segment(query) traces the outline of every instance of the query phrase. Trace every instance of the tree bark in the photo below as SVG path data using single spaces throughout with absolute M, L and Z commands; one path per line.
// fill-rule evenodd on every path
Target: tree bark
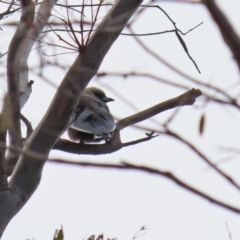
M 130 18 L 142 2 L 142 0 L 118 0 L 114 5 L 93 34 L 88 44 L 78 56 L 64 78 L 47 112 L 24 146 L 24 150 L 28 151 L 32 151 L 42 155 L 47 160 L 50 151 L 63 132 L 66 130 L 70 123 L 70 118 L 75 108 L 79 96 L 91 79 L 96 73 L 104 57 L 127 23 Z M 9 189 L 0 192 L 0 235 L 1 237 L 7 225 L 14 215 L 21 209 L 31 196 L 37 187 L 40 181 L 42 172 L 45 162 L 44 160 L 24 155 L 21 155 L 14 170 L 9 183 Z

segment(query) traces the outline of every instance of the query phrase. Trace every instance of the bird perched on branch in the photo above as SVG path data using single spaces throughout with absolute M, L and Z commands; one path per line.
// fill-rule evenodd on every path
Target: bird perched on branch
M 107 97 L 104 92 L 100 89 L 94 87 L 90 87 L 85 89 L 81 95 L 79 102 L 74 112 L 72 125 L 68 128 L 68 134 L 70 139 L 76 141 L 80 141 L 80 143 L 89 142 L 98 142 L 104 139 L 108 140 L 112 137 L 111 133 L 115 130 L 116 125 L 114 120 L 112 116 L 106 103 L 114 100 L 114 99 Z

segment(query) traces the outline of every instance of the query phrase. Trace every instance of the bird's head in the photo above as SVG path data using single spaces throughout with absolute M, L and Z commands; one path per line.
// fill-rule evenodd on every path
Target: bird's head
M 107 97 L 105 93 L 100 89 L 95 87 L 91 87 L 86 89 L 88 91 L 101 101 L 105 103 L 112 101 L 114 101 L 114 99 Z

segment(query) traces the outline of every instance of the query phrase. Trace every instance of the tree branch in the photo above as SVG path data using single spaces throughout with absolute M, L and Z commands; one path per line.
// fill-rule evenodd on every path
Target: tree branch
M 240 38 L 239 36 L 228 19 L 218 6 L 215 0 L 203 0 L 203 3 L 207 8 L 218 27 L 221 33 L 224 40 L 230 49 L 240 71 Z
M 26 96 L 24 100 L 20 99 L 20 104 L 22 101 L 21 108 L 26 103 L 31 93 L 31 85 L 33 81 L 28 82 L 28 65 L 27 61 L 32 48 L 36 40 L 41 33 L 47 22 L 51 14 L 52 7 L 54 6 L 55 2 L 54 0 L 48 0 L 43 2 L 42 2 L 37 12 L 37 16 L 34 22 L 31 27 L 30 31 L 25 33 L 26 35 L 22 41 L 21 46 L 19 50 L 18 65 L 19 69 L 21 70 L 19 74 L 19 92 Z M 17 152 L 8 151 L 6 159 L 6 166 L 8 175 L 11 174 L 17 162 L 19 157 L 19 153 Z M 21 137 L 21 147 L 22 145 L 22 135 Z M 14 147 L 18 149 L 20 147 L 16 146 Z
M 26 117 L 22 114 L 21 113 L 20 117 L 22 121 L 23 121 L 26 126 L 27 130 L 26 134 L 26 138 L 27 140 L 33 131 L 32 125 L 31 124 Z
M 20 66 L 19 61 L 21 57 L 20 53 L 22 49 L 22 45 L 25 39 L 33 24 L 34 16 L 34 12 L 35 10 L 33 2 L 30 0 L 22 1 L 21 0 L 22 15 L 16 31 L 10 43 L 7 58 L 7 72 L 8 94 L 7 92 L 8 99 L 7 110 L 2 110 L 8 114 L 8 119 L 9 123 L 8 128 L 9 131 L 10 145 L 17 147 L 17 148 L 22 147 L 22 140 L 20 124 L 20 94 L 19 87 L 21 70 L 22 70 Z
M 161 112 L 177 107 L 187 105 L 191 105 L 196 101 L 194 100 L 202 94 L 200 90 L 196 89 L 192 88 L 194 89 L 188 91 L 181 95 L 175 98 L 166 101 L 156 105 L 150 108 L 128 117 L 121 120 L 117 123 L 117 128 L 119 131 L 129 126 L 145 120 Z
M 135 170 L 147 173 L 153 174 L 164 177 L 172 181 L 181 187 L 196 195 L 201 197 L 206 200 L 210 201 L 212 203 L 231 211 L 240 214 L 240 208 L 236 207 L 218 200 L 205 193 L 186 183 L 175 176 L 170 172 L 166 171 L 158 170 L 158 169 L 145 166 L 132 164 L 124 161 L 121 162 L 121 164 L 112 164 L 102 163 L 82 162 L 68 161 L 57 159 L 49 159 L 48 161 L 55 163 L 66 164 L 77 166 L 90 167 L 95 167 L 107 169 L 131 170 Z
M 0 20 L 4 18 L 3 17 L 12 13 L 16 11 L 20 10 L 20 8 L 14 9 L 12 12 L 11 9 L 14 3 L 14 0 L 12 0 L 10 4 L 9 5 L 8 9 L 4 12 L 0 13 Z
M 166 132 L 165 134 L 173 137 L 183 143 L 190 148 L 203 160 L 210 166 L 219 174 L 233 186 L 238 190 L 240 190 L 240 185 L 232 178 L 226 173 L 219 168 L 218 166 L 213 163 L 200 151 L 192 144 L 186 140 L 182 137 L 181 137 L 177 134 L 170 130 L 166 128 Z
M 4 147 L 0 148 L 0 191 L 4 190 L 8 188 L 8 184 L 6 172 L 6 165 L 5 158 L 6 148 L 6 144 L 7 126 L 8 126 L 7 121 L 8 121 L 6 117 L 7 115 L 6 110 L 8 109 L 7 104 L 8 104 L 7 97 L 5 96 L 3 104 L 3 110 L 0 115 L 0 144 L 1 142 L 3 146 Z
M 24 151 L 32 151 L 44 155 L 46 160 L 50 151 L 60 136 L 67 128 L 70 124 L 72 114 L 77 104 L 80 95 L 93 76 L 95 75 L 103 59 L 111 46 L 117 38 L 127 23 L 130 18 L 142 2 L 142 0 L 118 0 L 104 18 L 92 36 L 88 44 L 82 52 L 78 56 L 73 64 L 68 71 L 57 91 L 51 105 L 42 120 L 26 142 Z M 0 207 L 1 216 L 0 217 L 0 236 L 1 236 L 10 219 L 18 212 L 31 196 L 39 184 L 43 167 L 45 162 L 33 157 L 22 155 L 18 161 L 10 180 L 9 185 L 11 190 L 0 193 L 1 202 Z
M 68 141 L 68 140 L 61 139 L 54 145 L 53 149 L 59 150 L 75 154 L 91 154 L 95 155 L 111 153 L 119 150 L 123 147 L 129 146 L 127 143 L 122 143 L 120 139 L 120 131 L 129 126 L 138 123 L 164 111 L 177 107 L 187 105 L 191 105 L 195 102 L 196 98 L 202 94 L 199 89 L 192 89 L 177 97 L 166 101 L 156 105 L 152 107 L 138 113 L 125 118 L 117 122 L 117 127 L 113 139 L 105 144 L 86 144 L 84 145 Z M 140 143 L 145 140 L 136 140 L 135 144 L 139 141 Z M 145 139 L 146 141 L 150 139 Z
M 123 146 L 123 145 L 120 138 L 120 132 L 116 131 L 111 141 L 107 142 L 104 144 L 81 144 L 69 141 L 65 139 L 59 139 L 57 143 L 54 145 L 53 149 L 71 153 L 75 154 L 96 155 L 107 154 L 120 150 Z
M 19 62 L 20 57 L 20 53 L 22 49 L 22 44 L 32 26 L 34 18 L 35 10 L 33 2 L 30 0 L 22 0 L 21 3 L 22 15 L 16 31 L 10 43 L 7 58 L 7 79 L 8 87 L 7 98 L 3 107 L 1 117 L 3 121 L 7 119 L 4 123 L 8 123 L 9 136 L 10 140 L 10 146 L 22 149 L 22 141 L 20 123 L 20 94 L 19 87 L 21 68 Z M 0 192 L 0 213 L 1 211 L 0 220 L 0 238 L 8 223 L 17 211 L 15 207 L 20 197 L 17 199 L 13 192 L 8 189 L 4 191 Z M 6 175 L 4 178 L 5 169 L 3 173 L 1 168 L 1 178 L 4 177 L 1 181 L 6 181 Z M 10 155 L 14 155 L 14 152 L 10 152 Z M 3 161 L 3 158 L 0 160 Z

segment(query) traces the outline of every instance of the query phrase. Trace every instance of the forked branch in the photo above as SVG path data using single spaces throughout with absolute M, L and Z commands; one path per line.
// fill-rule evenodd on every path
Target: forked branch
M 119 35 L 133 14 L 142 2 L 142 0 L 118 0 L 104 18 L 90 39 L 83 53 L 79 54 L 73 64 L 69 69 L 57 91 L 55 96 L 47 112 L 40 123 L 30 136 L 25 145 L 24 151 L 31 151 L 45 157 L 46 161 L 50 151 L 63 132 L 67 129 L 71 121 L 72 114 L 77 104 L 80 95 L 97 71 L 103 59 L 112 45 Z M 0 193 L 1 204 L 0 205 L 0 237 L 1 237 L 7 225 L 12 218 L 25 204 L 38 186 L 41 178 L 42 171 L 45 161 L 33 156 L 22 154 L 17 163 L 9 182 L 9 189 Z M 18 123 L 20 120 L 20 112 L 16 101 L 19 105 L 19 95 L 18 98 L 12 100 L 12 106 L 15 102 L 18 113 Z M 13 91 L 19 93 L 19 87 L 14 79 Z M 44 2 L 40 4 L 50 3 L 50 0 Z

